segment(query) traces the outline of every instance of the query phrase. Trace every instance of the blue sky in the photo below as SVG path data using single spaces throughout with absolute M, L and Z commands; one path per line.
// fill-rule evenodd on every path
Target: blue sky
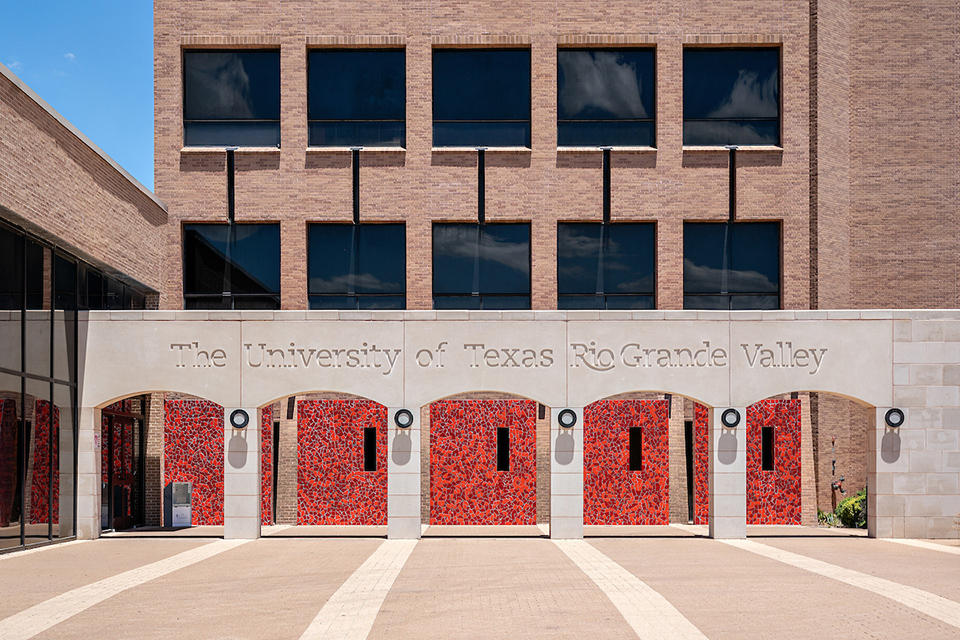
M 149 189 L 153 189 L 153 47 L 152 0 L 86 0 L 82 2 L 58 0 L 0 0 L 0 60 L 54 108 Z

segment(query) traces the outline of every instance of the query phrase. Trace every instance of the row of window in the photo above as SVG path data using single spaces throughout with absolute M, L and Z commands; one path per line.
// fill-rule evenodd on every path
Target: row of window
M 433 146 L 456 146 L 531 146 L 531 61 L 529 49 L 438 49 L 433 51 Z M 562 49 L 558 50 L 557 112 L 559 146 L 655 146 L 655 49 Z M 683 51 L 683 144 L 688 145 L 780 145 L 779 48 L 688 48 Z M 313 50 L 308 53 L 308 124 L 310 146 L 405 146 L 405 50 Z M 184 143 L 188 146 L 280 146 L 280 51 L 202 51 L 184 51 Z
M 562 223 L 558 224 L 557 263 L 558 309 L 655 309 L 656 259 L 656 224 L 648 223 Z M 433 223 L 433 305 L 435 309 L 527 309 L 531 308 L 530 227 L 529 223 Z M 685 222 L 684 227 L 684 309 L 780 309 L 780 225 L 776 222 Z M 404 224 L 316 224 L 308 225 L 308 289 L 310 309 L 404 309 L 406 305 L 406 241 Z M 280 305 L 280 236 L 278 224 L 189 224 L 184 227 L 184 296 L 187 309 L 278 309 Z

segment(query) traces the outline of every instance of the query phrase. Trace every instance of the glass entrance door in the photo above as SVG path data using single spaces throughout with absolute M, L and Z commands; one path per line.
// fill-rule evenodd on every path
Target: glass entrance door
M 102 429 L 102 465 L 101 526 L 103 530 L 127 530 L 144 524 L 144 504 L 143 467 L 145 442 L 143 413 L 144 398 L 135 398 L 116 403 L 103 410 Z

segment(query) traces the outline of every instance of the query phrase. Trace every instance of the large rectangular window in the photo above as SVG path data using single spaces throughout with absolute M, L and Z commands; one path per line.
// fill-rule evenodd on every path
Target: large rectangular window
M 683 66 L 683 145 L 780 145 L 779 58 L 779 49 L 711 49 L 689 48 L 684 50 Z
M 280 147 L 280 56 L 279 51 L 238 50 L 234 51 L 183 51 L 184 93 L 183 110 L 184 142 L 185 146 L 249 146 Z
M 780 308 L 780 226 L 778 222 L 741 222 L 733 223 L 685 222 L 684 227 L 684 309 L 748 310 L 768 310 Z
M 184 228 L 184 300 L 186 309 L 280 309 L 280 236 L 278 224 L 186 224 Z
M 572 50 L 561 49 L 558 53 L 558 146 L 655 146 L 655 94 L 654 49 L 618 50 L 614 49 Z
M 435 309 L 530 309 L 530 225 L 526 223 L 467 224 L 457 223 L 434 223 L 433 228 L 433 289 Z
M 655 288 L 656 236 L 654 223 L 617 223 L 604 225 L 599 223 L 559 223 L 558 228 L 557 274 L 558 278 L 558 309 L 653 309 L 655 305 Z
M 405 309 L 406 254 L 405 229 L 403 224 L 310 224 L 309 229 L 309 296 L 311 309 Z
M 438 49 L 433 51 L 433 145 L 439 147 L 457 146 L 530 147 L 531 84 L 530 50 L 479 49 L 455 50 Z
M 316 50 L 309 53 L 308 105 L 309 131 L 309 145 L 314 146 L 403 146 L 405 142 L 405 56 L 403 50 Z

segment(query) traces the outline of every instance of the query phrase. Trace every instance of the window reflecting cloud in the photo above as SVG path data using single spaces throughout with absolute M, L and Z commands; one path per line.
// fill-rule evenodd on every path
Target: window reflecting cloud
M 436 254 L 451 258 L 475 258 L 478 234 L 476 225 L 443 225 L 434 228 L 434 250 Z M 529 271 L 529 244 L 525 242 L 514 242 L 484 232 L 480 236 L 480 259 L 491 261 L 524 273 Z
M 729 92 L 719 103 L 719 105 L 707 114 L 707 118 L 728 118 L 761 117 L 775 118 L 779 116 L 777 76 L 774 72 L 761 80 L 760 74 L 752 70 L 740 69 L 736 80 Z
M 200 55 L 192 55 L 187 70 L 187 80 L 189 84 L 187 109 L 191 116 L 197 118 L 223 119 L 254 118 L 254 107 L 250 87 L 250 78 L 240 57 L 232 53 L 210 53 Z
M 684 144 L 691 145 L 723 145 L 727 144 L 750 145 L 778 145 L 778 123 L 774 121 L 751 122 L 719 120 L 721 121 L 693 121 L 684 123 Z
M 616 118 L 648 118 L 641 100 L 641 89 L 635 62 L 625 60 L 623 55 L 614 52 L 594 51 L 563 51 L 558 58 L 565 78 L 560 89 L 560 115 L 564 118 L 573 118 L 592 110 L 600 110 Z
M 374 293 L 389 293 L 398 291 L 397 282 L 386 282 L 371 273 L 361 273 L 352 277 L 348 274 L 344 274 L 330 278 L 315 277 L 309 278 L 310 292 L 325 292 L 338 293 L 350 291 L 351 283 L 357 292 Z
M 724 269 L 694 263 L 690 258 L 684 258 L 684 291 L 694 293 L 756 292 L 778 291 L 778 283 L 774 282 L 766 275 L 754 270 L 738 270 L 726 269 L 727 282 L 726 291 L 721 291 Z

